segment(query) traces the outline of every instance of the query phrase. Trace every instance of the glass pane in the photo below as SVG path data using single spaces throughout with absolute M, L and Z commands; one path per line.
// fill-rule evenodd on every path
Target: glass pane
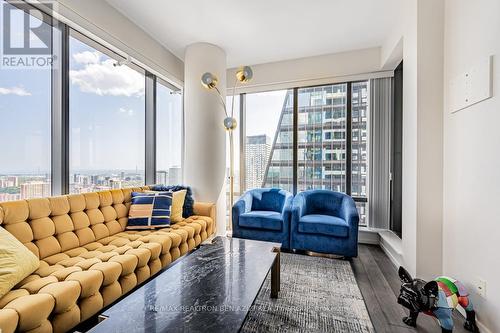
M 347 84 L 337 84 L 324 86 L 298 89 L 298 191 L 313 189 L 327 189 L 342 192 L 346 192 L 346 125 L 347 103 Z
M 245 146 L 246 166 L 245 179 L 246 189 L 265 187 L 279 187 L 288 191 L 293 191 L 293 160 L 292 156 L 293 124 L 293 90 L 282 90 L 278 91 L 250 94 L 246 95 L 246 135 Z
M 116 66 L 116 60 L 71 36 L 70 44 L 70 193 L 76 193 L 144 185 L 145 141 L 145 76 L 125 65 Z
M 359 225 L 366 226 L 367 224 L 368 205 L 368 203 L 366 202 L 356 202 L 356 206 L 359 214 Z
M 368 126 L 367 116 L 368 108 L 368 81 L 352 83 L 352 179 L 352 195 L 366 197 L 367 195 L 367 183 L 368 161 L 367 157 L 368 141 L 368 134 L 367 136 Z
M 182 183 L 182 130 L 183 126 L 182 109 L 182 94 L 179 92 L 175 92 L 158 82 L 156 92 L 157 113 L 156 118 L 157 122 L 156 127 L 156 156 L 157 168 L 156 183 L 174 185 Z
M 38 197 L 46 197 L 51 195 L 51 67 L 41 68 L 18 65 L 12 68 L 4 66 L 0 69 L 0 129 L 0 142 L 2 142 L 2 160 L 0 164 L 0 201 L 8 201 Z M 4 11 L 11 10 L 11 36 L 24 36 L 23 23 L 31 20 L 33 26 L 40 26 L 40 29 L 51 31 L 51 27 L 32 16 L 28 15 L 3 1 L 0 1 L 0 5 Z
M 235 130 L 233 130 L 234 158 L 233 162 L 234 164 L 234 203 L 238 200 L 240 196 L 240 128 L 241 124 L 240 119 L 240 95 L 236 95 L 234 99 L 234 110 L 233 115 L 237 122 L 237 126 Z M 230 133 L 226 132 L 226 197 L 227 209 L 226 214 L 228 218 L 231 209 L 230 198 L 230 145 L 229 134 Z M 231 113 L 232 103 L 232 96 L 226 96 L 226 104 L 228 109 L 228 113 Z
M 368 184 L 368 158 L 367 154 L 368 148 L 368 122 L 369 100 L 368 94 L 369 88 L 369 81 L 352 83 L 352 154 L 352 170 L 351 174 L 352 186 L 351 192 L 353 197 L 361 197 L 366 198 L 368 190 L 367 188 Z M 367 213 L 368 203 L 357 203 L 360 219 L 360 224 L 366 225 L 367 221 Z

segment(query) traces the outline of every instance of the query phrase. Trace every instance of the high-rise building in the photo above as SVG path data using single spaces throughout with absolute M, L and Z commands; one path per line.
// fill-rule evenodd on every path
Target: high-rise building
M 16 176 L 1 176 L 0 179 L 0 188 L 11 187 L 17 187 L 19 182 L 18 181 L 18 177 Z
M 20 198 L 20 194 L 18 193 L 12 193 L 14 194 L 8 193 L 0 193 L 0 202 L 8 201 L 12 201 L 19 200 Z
M 156 183 L 160 184 L 167 185 L 168 176 L 168 172 L 163 170 L 161 170 L 156 172 Z
M 256 135 L 254 136 L 247 136 L 245 148 L 246 164 L 246 186 L 248 189 L 261 187 L 263 186 L 264 178 L 270 155 L 271 147 L 271 139 L 266 135 Z
M 110 179 L 109 182 L 109 187 L 112 189 L 118 189 L 123 187 L 122 184 L 122 180 L 120 179 Z
M 173 166 L 175 167 L 170 167 L 168 173 L 168 184 L 171 185 L 177 185 L 182 183 L 182 171 L 181 167 L 177 166 Z
M 34 182 L 29 182 L 21 184 L 20 189 L 20 195 L 21 199 L 25 199 L 41 197 L 46 197 L 50 196 L 51 192 L 51 185 L 49 182 L 39 181 L 32 181 Z

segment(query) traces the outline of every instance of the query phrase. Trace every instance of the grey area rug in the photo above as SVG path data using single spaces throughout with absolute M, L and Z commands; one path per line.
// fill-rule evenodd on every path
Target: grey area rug
M 269 274 L 243 325 L 241 331 L 246 333 L 253 332 L 375 332 L 363 299 L 348 261 L 308 256 L 296 254 L 281 253 L 281 288 L 278 299 L 270 299 L 271 282 Z

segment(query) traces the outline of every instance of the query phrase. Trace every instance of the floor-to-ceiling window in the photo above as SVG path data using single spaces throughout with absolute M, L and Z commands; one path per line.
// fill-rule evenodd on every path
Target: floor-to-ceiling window
M 179 91 L 174 89 L 164 82 L 158 81 L 156 84 L 156 182 L 159 184 L 169 184 L 174 185 L 182 183 L 182 154 L 183 116 L 182 95 Z
M 314 189 L 327 189 L 350 194 L 355 200 L 360 216 L 360 225 L 367 225 L 368 132 L 368 110 L 369 106 L 368 89 L 368 81 L 326 85 L 260 93 L 245 94 L 245 133 L 244 144 L 245 189 L 260 187 L 279 187 L 292 192 Z
M 0 16 L 2 20 L 0 63 L 0 138 L 4 145 L 4 158 L 0 164 L 0 201 L 45 197 L 54 194 L 78 193 L 144 185 L 146 181 L 174 184 L 182 182 L 183 125 L 182 91 L 160 73 L 150 73 L 142 64 L 111 44 L 97 42 L 25 2 L 8 2 L 0 0 Z
M 7 201 L 47 196 L 51 194 L 51 73 L 52 69 L 50 65 L 45 65 L 40 62 L 29 63 L 14 61 L 25 59 L 21 54 L 12 55 L 13 62 L 2 63 L 0 67 L 0 140 L 2 144 L 2 160 L 0 164 L 0 201 Z M 10 35 L 9 46 L 21 49 L 26 46 L 24 37 L 26 33 L 25 25 L 28 21 L 30 25 L 38 27 L 40 33 L 45 33 L 51 36 L 52 27 L 48 24 L 22 10 L 0 0 L 2 18 L 10 17 L 10 23 L 7 27 L 7 22 L 2 23 L 2 32 Z M 47 47 L 50 53 L 51 41 L 41 40 L 35 34 L 29 38 L 31 47 Z M 3 47 L 8 47 L 6 41 Z
M 113 58 L 113 54 L 103 48 L 98 49 L 86 43 L 79 38 L 71 36 L 70 41 L 70 93 L 69 97 L 70 107 L 70 193 L 78 193 L 116 188 L 144 185 L 145 141 L 145 75 L 137 69 L 118 62 L 119 58 Z
M 246 94 L 245 123 L 244 153 L 245 159 L 245 177 L 244 182 L 246 189 L 264 187 L 280 187 L 292 192 L 293 180 L 293 158 L 292 154 L 293 130 L 293 95 L 291 90 L 276 91 L 250 94 Z

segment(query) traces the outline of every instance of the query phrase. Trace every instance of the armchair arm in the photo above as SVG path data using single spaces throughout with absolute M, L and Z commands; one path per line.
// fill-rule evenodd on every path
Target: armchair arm
M 294 198 L 292 194 L 291 193 L 287 193 L 285 197 L 285 200 L 283 205 L 282 214 L 284 215 L 288 213 L 289 214 L 291 214 L 291 212 L 293 204 L 293 200 Z
M 357 210 L 356 205 L 352 197 L 346 195 L 343 199 L 342 202 L 342 206 L 339 213 L 340 213 L 340 217 L 344 219 L 349 225 L 351 228 L 351 230 L 356 232 L 357 233 L 359 221 L 359 214 Z
M 253 196 L 248 192 L 246 192 L 239 198 L 233 206 L 231 212 L 232 216 L 232 220 L 233 234 L 234 235 L 238 236 L 239 224 L 238 225 L 239 217 L 239 216 L 243 214 L 243 213 L 250 212 L 251 210 L 252 204 L 252 200 Z
M 233 207 L 233 212 L 236 210 L 239 214 L 240 215 L 244 213 L 249 212 L 251 211 L 252 203 L 253 196 L 248 192 L 245 192 L 236 202 Z
M 291 212 L 291 230 L 292 236 L 298 229 L 298 225 L 300 218 L 304 215 L 306 210 L 305 203 L 305 198 L 303 194 L 299 193 L 294 197 Z
M 303 194 L 299 193 L 300 194 L 297 194 L 293 200 L 292 211 L 292 215 L 293 215 L 298 218 L 302 217 L 305 213 L 306 208 L 305 205 L 305 198 Z
M 293 201 L 294 197 L 291 193 L 287 193 L 285 197 L 285 200 L 283 205 L 282 214 L 283 219 L 284 223 L 283 227 L 283 231 L 285 234 L 289 234 L 290 230 L 291 218 L 293 205 Z

